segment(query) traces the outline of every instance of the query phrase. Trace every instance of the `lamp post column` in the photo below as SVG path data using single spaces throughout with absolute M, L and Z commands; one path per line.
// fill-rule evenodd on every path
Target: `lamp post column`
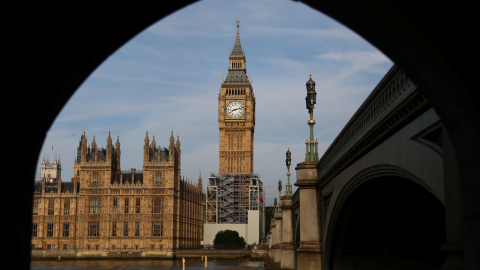
M 298 187 L 300 202 L 300 237 L 299 245 L 297 249 L 297 269 L 322 269 L 321 244 L 321 216 L 320 212 L 321 206 L 321 198 L 319 189 L 317 188 L 318 174 L 318 142 L 314 138 L 314 134 L 313 130 L 315 123 L 313 116 L 314 105 L 316 104 L 316 97 L 315 84 L 310 75 L 310 79 L 306 84 L 307 91 L 306 102 L 306 107 L 309 113 L 310 118 L 308 122 L 310 130 L 310 140 L 307 139 L 307 147 L 305 162 L 298 163 L 296 168 L 297 174 L 295 185 Z
M 312 79 L 310 74 L 310 78 L 306 84 L 307 96 L 305 97 L 306 105 L 306 109 L 308 110 L 310 118 L 307 123 L 309 126 L 310 131 L 310 135 L 306 142 L 306 156 L 305 161 L 314 161 L 318 160 L 318 142 L 314 138 L 314 130 L 315 120 L 313 120 L 313 113 L 314 107 L 316 103 L 316 98 L 317 92 L 315 91 L 315 87 L 316 83 Z
M 287 173 L 287 179 L 286 190 L 285 195 L 292 195 L 292 186 L 290 181 L 290 177 L 291 173 L 290 174 L 291 157 L 291 153 L 288 148 L 286 155 L 286 165 L 288 170 Z

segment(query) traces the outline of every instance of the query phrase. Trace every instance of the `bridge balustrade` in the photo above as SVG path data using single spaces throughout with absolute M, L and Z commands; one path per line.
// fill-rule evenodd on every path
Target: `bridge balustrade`
M 385 76 L 360 107 L 348 122 L 321 158 L 319 164 L 319 178 L 324 177 L 329 170 L 334 166 L 336 162 L 364 138 L 368 135 L 369 132 L 382 120 L 399 106 L 405 98 L 413 93 L 417 88 L 411 80 L 407 77 L 403 71 L 394 66 Z

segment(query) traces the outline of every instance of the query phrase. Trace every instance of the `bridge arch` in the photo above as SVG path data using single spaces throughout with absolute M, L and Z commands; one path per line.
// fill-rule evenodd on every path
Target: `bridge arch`
M 329 232 L 326 236 L 323 254 L 325 269 L 349 269 L 359 265 L 371 269 L 395 269 L 402 265 L 411 269 L 438 269 L 446 259 L 439 248 L 445 241 L 445 208 L 440 200 L 428 186 L 412 174 L 399 167 L 385 165 L 372 167 L 364 170 L 351 179 L 343 188 L 335 201 L 327 227 Z
M 459 254 L 465 249 L 465 264 L 474 268 L 478 265 L 474 251 L 478 251 L 478 227 L 479 183 L 475 177 L 480 163 L 478 157 L 479 142 L 480 126 L 478 108 L 479 99 L 474 96 L 474 70 L 463 62 L 469 60 L 474 49 L 473 36 L 457 29 L 473 29 L 474 9 L 459 3 L 451 5 L 429 5 L 419 6 L 415 1 L 349 1 L 302 1 L 309 6 L 321 11 L 354 30 L 381 50 L 411 76 L 425 91 L 443 121 L 451 143 L 449 151 L 455 155 L 452 164 L 455 175 L 451 197 L 453 207 L 450 212 L 459 213 L 449 218 L 453 223 L 452 230 L 458 232 L 449 241 L 458 244 Z M 114 13 L 110 4 L 106 9 L 99 6 L 93 9 L 88 5 L 77 5 L 74 10 L 60 12 L 48 6 L 27 9 L 23 7 L 7 32 L 7 38 L 13 36 L 14 54 L 29 59 L 27 69 L 13 68 L 12 85 L 17 85 L 23 89 L 34 89 L 47 85 L 42 91 L 9 91 L 9 99 L 33 113 L 27 117 L 8 117 L 6 126 L 15 131 L 14 142 L 9 144 L 15 147 L 13 159 L 18 160 L 15 171 L 24 172 L 32 182 L 37 160 L 46 132 L 58 113 L 76 89 L 95 68 L 114 51 L 129 39 L 156 21 L 195 1 L 176 2 L 171 1 L 160 9 L 143 5 L 117 6 Z M 32 187 L 23 181 L 15 181 L 8 183 L 18 192 L 22 199 L 17 202 L 17 251 L 20 268 L 29 268 L 31 224 Z M 35 48 L 27 46 L 33 41 L 42 40 L 35 43 Z M 456 42 L 445 42 L 446 37 Z M 444 20 L 447 15 L 454 20 Z M 19 57 L 10 57 L 17 62 Z M 70 31 L 65 31 L 66 26 L 70 27 Z

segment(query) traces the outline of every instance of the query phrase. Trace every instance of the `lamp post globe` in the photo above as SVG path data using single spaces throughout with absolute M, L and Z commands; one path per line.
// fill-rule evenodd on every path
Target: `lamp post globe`
M 281 179 L 279 179 L 278 184 L 279 196 L 281 196 L 282 187 L 282 183 Z
M 290 153 L 289 148 L 286 153 L 286 164 L 287 168 L 289 168 L 291 164 L 291 151 Z

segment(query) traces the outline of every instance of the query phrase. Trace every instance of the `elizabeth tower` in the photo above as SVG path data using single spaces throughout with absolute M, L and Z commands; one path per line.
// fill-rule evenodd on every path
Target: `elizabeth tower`
M 237 31 L 234 45 L 229 57 L 229 62 L 228 73 L 221 86 L 221 91 L 218 97 L 218 117 L 220 137 L 219 156 L 219 174 L 253 174 L 253 155 L 255 119 L 255 98 L 251 84 L 246 72 L 246 58 L 240 42 L 239 31 L 239 21 L 237 18 Z

